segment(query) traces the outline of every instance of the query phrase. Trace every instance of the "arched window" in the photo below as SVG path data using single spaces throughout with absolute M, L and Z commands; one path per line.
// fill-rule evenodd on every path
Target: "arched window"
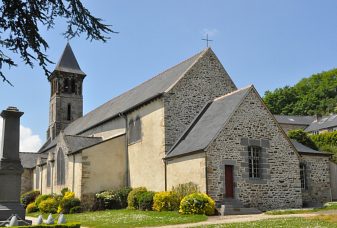
M 131 119 L 129 122 L 129 127 L 128 131 L 129 137 L 129 143 L 134 143 L 140 140 L 141 140 L 141 122 L 140 117 L 137 116 L 135 120 Z
M 71 91 L 72 93 L 76 93 L 76 86 L 75 79 L 72 79 L 71 82 Z
M 40 168 L 37 166 L 36 165 L 35 172 L 35 189 L 39 189 L 40 175 Z
M 71 104 L 68 104 L 67 107 L 67 120 L 70 121 L 71 119 Z
M 249 177 L 252 178 L 259 178 L 261 177 L 260 166 L 260 160 L 261 148 L 256 146 L 249 146 L 248 149 L 249 168 Z
M 129 143 L 132 143 L 133 141 L 134 136 L 133 138 L 134 130 L 134 122 L 132 118 L 129 122 L 128 127 L 128 133 Z
M 135 141 L 137 141 L 141 140 L 141 121 L 139 116 L 137 116 L 135 120 L 134 125 L 135 125 L 134 128 L 135 134 L 134 132 L 135 139 L 134 137 Z
M 57 158 L 57 184 L 60 185 L 64 185 L 65 183 L 65 164 L 64 155 L 61 149 L 58 151 Z
M 63 92 L 68 93 L 69 91 L 69 80 L 70 79 L 66 78 L 64 80 L 64 87 Z
M 49 162 L 47 165 L 47 187 L 50 187 L 51 185 L 51 178 L 52 180 L 51 173 L 51 165 Z

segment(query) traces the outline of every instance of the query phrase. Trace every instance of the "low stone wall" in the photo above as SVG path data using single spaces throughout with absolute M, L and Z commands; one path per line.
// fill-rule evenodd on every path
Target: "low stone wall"
M 31 169 L 24 169 L 24 172 L 22 173 L 21 180 L 21 194 L 22 194 L 26 192 L 31 191 L 33 188 L 33 170 Z

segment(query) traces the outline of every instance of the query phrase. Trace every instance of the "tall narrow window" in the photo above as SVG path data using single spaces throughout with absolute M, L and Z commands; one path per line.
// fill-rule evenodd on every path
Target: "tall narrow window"
M 129 121 L 128 128 L 128 139 L 129 143 L 132 143 L 133 141 L 134 135 L 133 137 L 134 133 L 134 122 L 132 119 Z
M 68 104 L 67 107 L 67 120 L 70 121 L 71 119 L 71 104 Z
M 51 177 L 52 179 L 51 174 L 51 165 L 49 162 L 47 165 L 47 187 L 50 187 L 51 185 Z
M 40 168 L 37 166 L 36 165 L 35 172 L 35 189 L 39 189 L 40 175 Z
M 71 82 L 71 91 L 72 93 L 76 93 L 76 84 L 74 79 L 72 79 Z
M 129 127 L 128 131 L 129 139 L 129 143 L 134 143 L 140 140 L 141 140 L 141 122 L 140 117 L 137 116 L 135 120 L 132 120 L 132 118 L 129 122 Z
M 64 155 L 61 149 L 58 151 L 57 158 L 57 183 L 58 185 L 62 185 L 65 184 L 65 164 Z
M 259 147 L 253 146 L 249 146 L 248 149 L 249 168 L 249 177 L 252 178 L 260 178 L 261 176 L 259 167 L 260 159 L 259 157 L 261 153 L 261 148 Z
M 64 81 L 64 87 L 63 92 L 68 93 L 69 91 L 69 82 L 68 78 L 65 78 Z
M 139 116 L 137 116 L 134 123 L 135 127 L 134 125 L 134 141 L 138 141 L 141 140 L 141 121 Z
M 300 172 L 301 188 L 303 189 L 307 189 L 306 173 L 306 165 L 304 163 L 300 163 Z

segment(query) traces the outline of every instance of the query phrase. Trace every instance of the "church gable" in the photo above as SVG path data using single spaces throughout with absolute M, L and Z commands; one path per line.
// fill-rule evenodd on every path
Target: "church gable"
M 206 103 L 214 99 L 215 98 L 231 92 L 237 89 L 235 85 L 214 53 L 209 47 L 184 74 L 177 83 L 172 86 L 164 95 L 165 117 L 165 140 L 166 152 L 168 151 L 189 125 L 202 109 Z
M 263 103 L 260 97 L 254 88 L 252 88 L 220 132 L 206 150 L 207 164 L 208 193 L 218 202 L 222 202 L 227 195 L 226 189 L 231 188 L 226 185 L 225 178 L 225 169 L 233 169 L 233 181 L 235 184 L 233 188 L 233 197 L 241 202 L 244 206 L 258 208 L 261 210 L 267 210 L 277 208 L 294 208 L 302 206 L 301 194 L 299 164 L 299 156 L 291 143 L 272 115 Z

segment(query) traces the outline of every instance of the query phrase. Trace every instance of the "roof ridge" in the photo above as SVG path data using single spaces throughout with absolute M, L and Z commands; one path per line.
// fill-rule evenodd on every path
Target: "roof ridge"
M 210 48 L 206 48 L 198 53 L 174 65 L 166 70 L 147 80 L 124 92 L 123 93 L 108 100 L 94 109 L 84 115 L 80 118 L 77 119 L 70 124 L 66 129 L 79 121 L 84 118 L 90 116 L 90 114 L 98 110 L 104 106 L 109 104 L 111 102 L 118 100 L 118 98 L 122 97 L 129 93 L 131 93 L 136 90 L 143 85 L 147 83 L 152 80 L 156 79 L 163 75 L 165 73 L 177 67 L 182 65 L 187 62 L 196 57 L 199 56 L 201 57 L 203 54 L 209 50 L 211 50 Z M 187 72 L 184 72 L 184 73 L 180 75 L 183 75 Z M 181 79 L 180 78 L 176 80 L 178 81 Z M 155 96 L 162 94 L 160 93 Z M 194 61 L 192 65 L 195 63 Z M 75 133 L 78 134 L 79 132 Z M 85 130 L 87 129 L 82 129 Z
M 247 86 L 236 90 L 226 94 L 219 97 L 217 97 L 212 101 L 216 101 L 224 98 L 228 96 L 232 95 L 236 93 L 244 90 L 249 88 L 253 88 L 254 87 L 253 84 L 251 84 Z

